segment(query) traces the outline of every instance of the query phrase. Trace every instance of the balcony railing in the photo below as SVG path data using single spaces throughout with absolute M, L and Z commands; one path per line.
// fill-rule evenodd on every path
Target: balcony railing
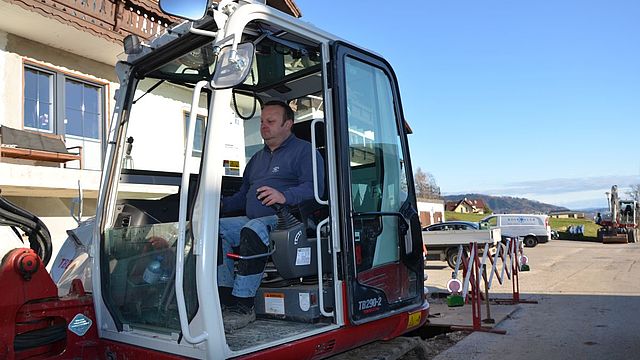
M 165 15 L 161 12 L 156 1 L 152 0 L 138 0 L 134 1 L 128 0 L 5 0 L 59 21 L 69 24 L 81 30 L 90 32 L 118 43 L 127 35 L 134 34 L 147 39 L 163 32 L 165 28 L 179 19 Z

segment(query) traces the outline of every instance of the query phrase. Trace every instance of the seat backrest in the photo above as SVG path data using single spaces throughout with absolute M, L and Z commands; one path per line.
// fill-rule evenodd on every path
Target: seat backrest
M 307 230 L 309 236 L 315 236 L 315 227 L 320 221 L 328 216 L 329 211 L 327 206 L 318 204 L 314 198 L 303 202 L 298 205 L 299 214 L 297 214 L 300 221 L 310 226 Z M 324 192 L 319 194 L 321 199 L 327 199 L 327 168 L 325 128 L 323 122 L 317 122 L 315 126 L 315 142 L 316 148 L 322 157 L 325 177 L 324 180 Z M 311 126 L 312 120 L 294 123 L 291 131 L 299 138 L 307 141 L 311 143 Z
M 70 154 L 61 136 L 51 134 L 39 133 L 11 128 L 6 126 L 0 126 L 0 134 L 3 146 L 9 146 L 26 149 L 35 150 L 65 154 Z
M 311 125 L 312 121 L 310 119 L 309 121 L 305 121 L 294 123 L 292 127 L 292 132 L 299 138 L 311 142 Z M 316 125 L 316 147 L 324 157 L 326 142 L 325 129 L 322 122 L 318 122 Z

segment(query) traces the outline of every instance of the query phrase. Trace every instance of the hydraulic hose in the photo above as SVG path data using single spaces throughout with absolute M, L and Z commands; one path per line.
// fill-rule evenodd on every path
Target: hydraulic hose
M 46 328 L 31 331 L 16 335 L 14 342 L 14 351 L 20 351 L 28 349 L 35 348 L 62 340 L 66 339 L 66 324 L 62 323 L 60 324 L 56 324 Z
M 15 228 L 18 228 L 27 234 L 30 244 L 30 248 L 34 250 L 42 260 L 45 267 L 50 260 L 52 255 L 52 246 L 50 233 L 45 224 L 35 215 L 30 212 L 15 205 L 2 196 L 0 196 L 0 225 L 11 226 L 16 233 Z

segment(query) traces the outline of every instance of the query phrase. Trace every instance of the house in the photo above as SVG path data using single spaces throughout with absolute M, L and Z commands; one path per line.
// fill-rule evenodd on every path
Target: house
M 432 224 L 441 222 L 445 221 L 444 208 L 445 208 L 444 201 L 439 199 L 427 199 L 417 198 L 417 204 L 418 210 L 421 226 L 424 227 Z
M 447 211 L 462 213 L 469 213 L 484 214 L 485 212 L 484 210 L 486 206 L 482 199 L 470 199 L 465 198 L 458 201 L 450 201 L 446 202 L 445 206 Z
M 0 14 L 4 15 L 0 28 L 0 135 L 0 192 L 10 201 L 41 217 L 51 232 L 55 255 L 67 236 L 66 230 L 77 227 L 77 223 L 70 214 L 74 211 L 84 219 L 95 215 L 102 163 L 106 146 L 106 136 L 113 110 L 115 92 L 119 87 L 114 68 L 119 55 L 123 53 L 122 40 L 129 35 L 135 35 L 142 39 L 148 39 L 163 32 L 179 19 L 161 13 L 156 0 L 109 0 L 87 1 L 52 0 L 0 0 Z M 268 0 L 267 4 L 297 17 L 302 15 L 292 0 Z M 0 245 L 0 256 L 11 248 L 22 245 L 16 242 L 4 241 Z M 17 237 L 5 228 L 0 228 L 0 236 Z M 29 147 L 34 143 L 47 143 L 56 145 L 38 148 Z M 136 189 L 141 197 L 145 196 L 146 189 Z M 155 154 L 136 154 L 150 159 Z
M 480 214 L 484 214 L 485 212 L 485 208 L 487 208 L 483 200 L 481 199 L 470 199 L 472 200 L 468 200 L 472 205 L 474 208 L 474 213 Z
M 586 218 L 584 212 L 568 211 L 555 211 L 549 213 L 549 217 L 554 218 L 563 218 L 578 219 L 582 219 Z

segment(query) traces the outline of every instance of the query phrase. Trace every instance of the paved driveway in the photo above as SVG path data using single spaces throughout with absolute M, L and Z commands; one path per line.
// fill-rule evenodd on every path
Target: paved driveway
M 549 243 L 524 250 L 530 261 L 531 271 L 521 274 L 520 287 L 523 298 L 539 300 L 539 304 L 521 304 L 518 310 L 497 326 L 508 331 L 506 335 L 473 333 L 439 355 L 435 359 L 631 359 L 640 358 L 640 244 L 605 244 L 573 241 L 553 240 Z M 451 276 L 451 272 L 444 263 L 430 262 L 428 271 L 429 275 L 428 285 L 442 287 Z M 510 284 L 492 288 L 494 294 L 510 292 Z

